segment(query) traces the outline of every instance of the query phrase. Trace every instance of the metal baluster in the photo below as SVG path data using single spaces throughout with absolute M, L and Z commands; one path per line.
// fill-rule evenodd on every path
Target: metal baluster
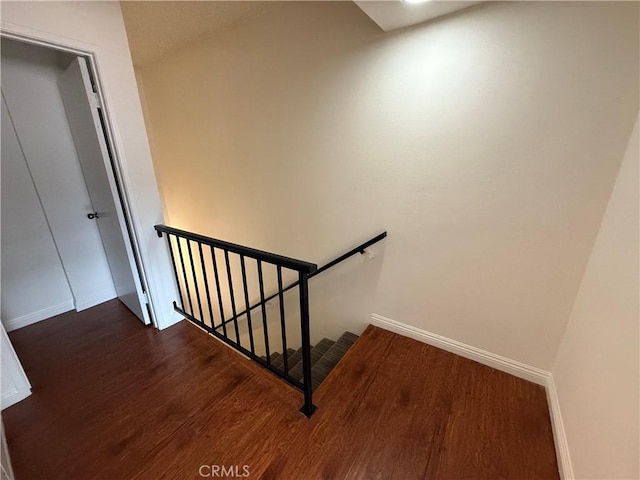
M 267 362 L 270 366 L 271 360 L 269 343 L 267 321 L 267 317 L 265 300 L 264 287 L 262 267 L 262 262 L 259 260 L 257 260 L 257 266 L 259 281 L 259 286 L 260 294 L 263 325 L 263 329 L 265 344 Z
M 181 238 L 176 236 L 177 243 L 181 265 L 185 286 L 186 292 L 190 307 L 190 313 L 193 317 L 193 304 L 190 292 L 189 285 L 186 272 L 180 239 Z
M 202 243 L 198 241 L 198 247 L 201 263 L 202 270 L 207 301 L 209 314 L 210 314 L 211 327 L 215 329 L 215 324 L 213 312 L 211 303 L 209 287 L 204 257 L 203 254 Z
M 223 332 L 224 337 L 227 338 L 227 332 L 223 304 L 219 278 L 216 256 L 214 247 L 210 246 L 212 261 L 214 269 L 214 275 L 216 286 L 219 305 L 222 322 Z
M 269 368 L 284 380 L 302 390 L 305 402 L 300 411 L 310 418 L 316 409 L 312 400 L 313 388 L 312 377 L 308 282 L 311 277 L 358 252 L 362 253 L 364 246 L 375 243 L 386 236 L 386 231 L 319 269 L 313 264 L 282 256 L 156 224 L 155 228 L 161 238 L 163 232 L 167 234 L 167 242 L 175 280 L 179 288 L 180 309 L 173 301 L 174 308 L 189 320 L 199 325 L 221 341 L 262 365 Z M 302 381 L 290 375 L 290 356 L 288 350 L 284 292 L 299 286 L 299 300 L 300 316 Z M 268 315 L 266 302 L 278 297 L 283 354 L 283 369 L 273 368 L 268 328 Z M 242 278 L 243 298 L 246 309 L 239 314 L 247 317 L 248 333 L 250 349 L 241 345 L 238 315 L 233 282 L 230 253 L 239 255 Z M 233 317 L 225 320 L 222 287 L 217 263 L 216 248 L 223 251 L 227 279 Z M 257 357 L 251 310 L 259 306 L 262 310 L 262 322 L 265 345 L 266 361 Z M 250 294 L 247 278 L 247 258 L 255 259 L 257 268 L 260 302 L 249 306 Z M 221 319 L 221 324 L 216 326 L 207 269 L 209 260 L 205 258 L 204 246 L 209 246 Z M 268 297 L 265 296 L 263 262 L 275 265 L 277 272 L 277 291 Z M 192 241 L 197 244 L 203 281 L 206 297 L 202 295 L 195 265 Z M 298 273 L 299 280 L 283 288 L 283 270 L 286 268 Z M 235 342 L 228 337 L 226 323 L 234 322 L 235 332 Z M 184 259 L 188 255 L 194 285 L 191 286 Z M 196 296 L 200 318 L 195 317 L 192 288 Z M 211 325 L 206 324 L 204 313 L 208 309 Z M 188 299 L 190 313 L 186 311 L 185 294 Z M 187 254 L 183 252 L 182 239 L 186 242 Z M 175 246 L 171 235 L 175 236 Z M 182 267 L 182 275 L 178 270 Z
M 171 242 L 171 235 L 167 233 L 166 237 L 171 258 L 174 275 L 176 281 L 176 285 L 178 288 L 179 297 L 180 301 L 180 307 L 184 312 L 184 302 L 182 293 L 182 289 L 180 288 L 180 284 L 178 275 L 176 263 L 176 259 L 174 255 L 173 248 Z
M 232 308 L 233 320 L 236 336 L 236 343 L 240 346 L 240 339 L 237 318 L 237 314 L 232 281 L 231 269 L 229 259 L 229 255 L 227 250 L 224 251 L 226 265 L 227 275 L 228 280 L 231 303 Z
M 199 289 L 193 258 L 192 250 L 191 245 L 191 241 L 187 239 L 187 246 L 191 267 L 195 290 L 197 302 L 199 308 L 200 318 L 199 317 L 200 322 L 204 323 L 204 319 Z
M 241 269 L 242 277 L 244 292 L 244 298 L 247 318 L 250 343 L 250 348 L 251 352 L 255 355 L 255 350 L 253 334 L 252 326 L 251 315 L 249 308 L 249 298 L 247 281 L 246 272 L 245 259 L 243 255 L 240 255 Z
M 285 377 L 288 376 L 288 356 L 286 338 L 285 311 L 284 308 L 283 283 L 282 280 L 282 268 L 279 264 L 277 267 L 278 293 L 280 306 L 281 332 L 282 334 L 283 356 L 284 361 L 283 363 L 284 367 L 284 371 Z
M 310 336 L 309 313 L 308 280 L 308 274 L 299 271 L 301 330 L 302 350 L 304 397 L 304 404 L 301 410 L 308 418 L 314 413 L 316 407 L 312 404 L 311 347 Z

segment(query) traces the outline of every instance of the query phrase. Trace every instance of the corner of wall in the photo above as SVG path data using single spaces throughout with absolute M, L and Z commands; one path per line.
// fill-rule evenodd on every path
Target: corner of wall
M 371 314 L 371 324 L 447 351 L 526 380 L 544 386 L 546 391 L 560 477 L 564 480 L 573 480 L 574 476 L 565 430 L 555 383 L 552 373 L 457 341 L 377 314 Z
M 576 447 L 575 440 L 584 437 L 584 431 L 576 431 L 576 425 L 580 425 L 580 409 L 584 418 L 590 418 L 596 407 L 582 404 L 581 398 L 585 398 L 585 391 L 605 397 L 621 393 L 628 394 L 629 390 L 622 392 L 610 392 L 611 385 L 599 388 L 599 378 L 606 369 L 608 375 L 610 369 L 621 374 L 632 376 L 628 371 L 619 373 L 622 362 L 617 363 L 608 355 L 598 355 L 597 347 L 606 350 L 614 346 L 618 349 L 629 348 L 614 342 L 613 337 L 604 338 L 597 333 L 612 331 L 613 320 L 619 318 L 627 322 L 633 317 L 633 306 L 628 303 L 631 297 L 624 279 L 631 278 L 629 264 L 638 265 L 637 248 L 634 256 L 630 254 L 631 248 L 620 248 L 637 242 L 637 231 L 632 235 L 634 220 L 637 228 L 637 205 L 640 180 L 637 176 L 640 116 L 639 114 L 629 137 L 628 143 L 605 210 L 578 288 L 569 317 L 554 359 L 547 386 L 547 392 L 559 464 L 563 478 L 575 478 L 570 454 L 569 433 L 573 439 L 572 448 L 581 448 L 587 452 L 595 448 L 584 445 Z M 567 379 L 575 377 L 576 369 L 582 370 L 582 376 L 588 380 L 577 380 L 567 386 Z M 563 393 L 565 413 L 569 421 L 565 430 L 559 391 Z M 584 359 L 595 356 L 601 359 L 593 364 L 584 366 Z M 627 297 L 610 294 L 619 290 L 627 292 Z M 606 317 L 608 323 L 600 330 L 593 325 L 601 325 Z M 636 342 L 636 350 L 639 338 L 628 338 L 629 342 Z M 636 180 L 631 180 L 630 172 L 635 172 Z M 614 422 L 608 421 L 612 425 L 611 432 L 615 432 Z M 628 322 L 617 326 L 628 328 Z M 558 389 L 554 375 L 558 378 L 560 384 Z M 591 472 L 597 478 L 602 472 Z M 583 452 L 581 459 L 588 458 L 587 454 Z M 609 409 L 602 405 L 601 413 Z M 607 464 L 601 464 L 599 468 L 606 469 Z M 636 319 L 638 306 L 636 302 Z
M 555 383 L 552 372 L 550 372 L 547 378 L 545 387 L 546 391 L 553 434 L 560 477 L 564 480 L 571 480 L 575 478 L 572 465 L 568 443 L 565 430 L 558 396 Z
M 177 312 L 173 311 L 167 315 L 161 318 L 157 318 L 157 326 L 158 330 L 163 330 L 172 326 L 180 322 L 185 319 Z

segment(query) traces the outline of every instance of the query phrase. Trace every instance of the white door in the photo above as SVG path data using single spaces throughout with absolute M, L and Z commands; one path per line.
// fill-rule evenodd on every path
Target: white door
M 52 272 L 47 266 L 61 261 L 66 279 L 56 283 L 68 283 L 71 289 L 73 306 L 80 311 L 116 297 L 116 292 L 97 224 L 87 220 L 84 213 L 92 208 L 57 83 L 64 55 L 50 49 L 14 42 L 2 38 L 1 86 L 3 98 L 2 141 L 2 280 L 2 312 L 4 321 L 11 321 L 24 315 L 35 314 L 24 319 L 58 314 L 60 308 L 48 309 L 68 302 L 61 297 L 49 297 L 48 293 L 61 289 L 50 282 L 43 290 L 38 288 Z M 5 153 L 5 140 L 14 145 Z M 29 229 L 37 225 L 42 235 Z M 66 61 L 67 65 L 75 56 L 69 55 Z M 47 258 L 42 265 L 39 260 Z
M 127 223 L 120 201 L 120 192 L 112 169 L 110 154 L 105 138 L 98 104 L 92 86 L 85 58 L 77 57 L 59 78 L 58 84 L 91 201 L 98 217 L 93 220 L 97 222 L 119 299 L 141 320 L 148 325 L 150 321 L 135 255 L 131 245 Z
M 31 395 L 31 385 L 28 380 L 21 364 L 6 332 L 3 323 L 0 321 L 0 348 L 1 368 L 0 373 L 1 383 L 0 407 L 4 409 L 18 402 Z

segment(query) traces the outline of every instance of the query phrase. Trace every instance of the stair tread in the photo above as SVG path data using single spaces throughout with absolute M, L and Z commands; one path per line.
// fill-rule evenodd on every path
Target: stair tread
M 315 347 L 311 346 L 312 384 L 313 391 L 317 388 L 333 369 L 346 353 L 348 350 L 359 337 L 351 332 L 346 331 L 335 342 L 324 337 Z M 289 347 L 287 350 L 287 357 L 289 376 L 299 381 L 303 381 L 302 348 L 295 350 Z M 276 368 L 284 372 L 284 355 L 278 352 L 271 353 L 271 365 Z
M 293 368 L 297 366 L 301 362 L 302 358 L 302 348 L 301 348 L 297 350 L 288 358 L 289 375 L 292 376 L 291 373 Z
M 313 390 L 315 390 L 342 358 L 358 337 L 354 334 L 350 332 L 344 332 L 341 336 L 322 356 L 312 368 L 312 380 Z
M 358 339 L 357 335 L 351 332 L 347 331 L 346 330 L 336 342 L 337 343 L 342 343 L 347 344 L 350 346 Z
M 277 352 L 271 352 L 270 354 L 270 358 L 271 362 L 275 361 L 277 358 L 281 356 L 281 353 Z M 262 356 L 261 358 L 266 361 L 267 360 L 266 356 Z
M 312 347 L 311 354 L 311 366 L 315 365 L 330 347 L 335 344 L 335 342 L 326 338 L 322 338 L 315 347 Z M 303 381 L 303 366 L 301 361 L 300 361 L 290 369 L 290 375 L 299 381 Z
M 272 360 L 271 365 L 276 368 L 283 370 L 284 368 L 284 355 L 280 354 L 279 355 L 274 361 L 272 357 Z M 289 358 L 295 353 L 295 349 L 289 348 L 287 350 L 287 358 L 289 364 Z M 275 355 L 274 353 L 272 356 Z

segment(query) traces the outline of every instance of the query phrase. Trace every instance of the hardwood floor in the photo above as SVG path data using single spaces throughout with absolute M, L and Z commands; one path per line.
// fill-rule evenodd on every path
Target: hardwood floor
M 559 478 L 544 389 L 538 386 L 449 353 L 370 326 L 316 392 L 317 413 L 309 420 L 299 413 L 302 395 L 186 322 L 160 332 L 143 326 L 116 300 L 80 313 L 68 313 L 9 334 L 33 387 L 33 396 L 2 412 L 16 479 L 182 479 L 242 477 L 245 472 L 254 479 L 344 479 L 485 478 L 490 479 Z

